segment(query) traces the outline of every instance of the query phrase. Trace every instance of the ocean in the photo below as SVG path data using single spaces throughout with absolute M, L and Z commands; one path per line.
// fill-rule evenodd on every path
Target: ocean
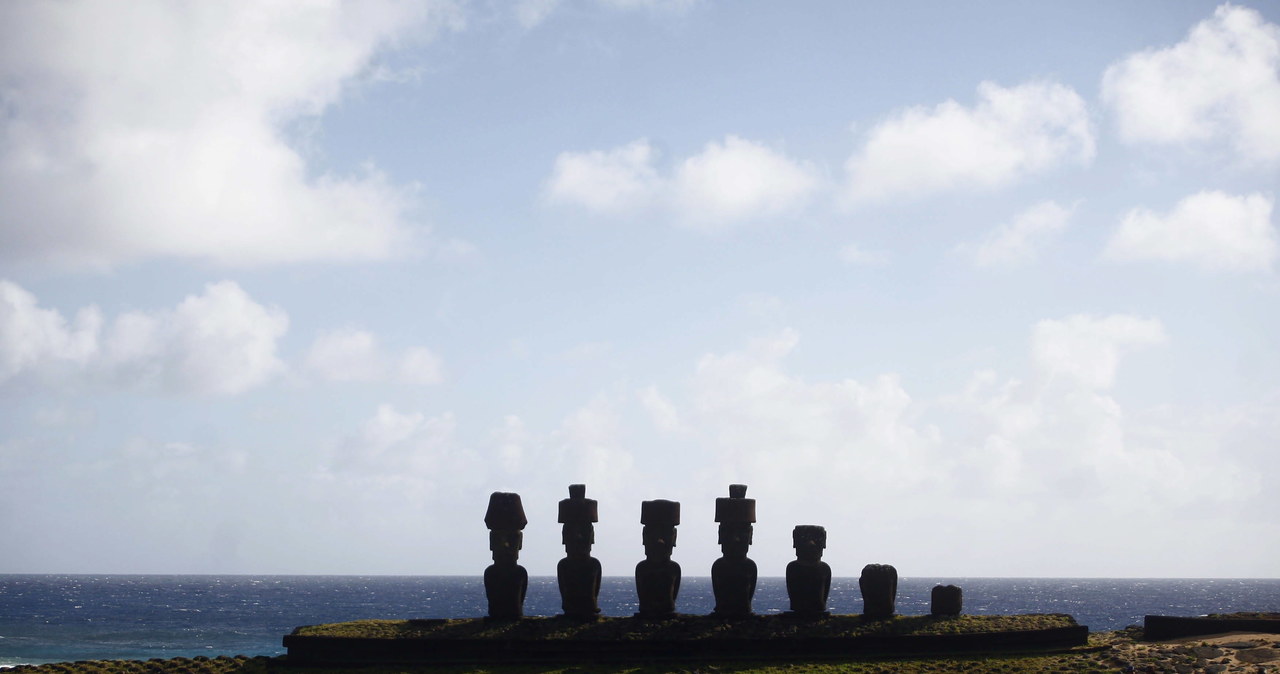
M 483 616 L 487 611 L 480 577 L 296 576 L 174 576 L 0 575 L 0 666 L 96 659 L 138 659 L 228 655 L 281 655 L 281 638 L 299 625 L 373 618 L 438 618 Z M 1239 611 L 1280 611 L 1280 579 L 1059 579 L 901 578 L 896 611 L 904 615 L 928 613 L 930 589 L 938 583 L 962 586 L 966 614 L 1068 613 L 1095 632 L 1141 623 L 1145 614 L 1187 615 Z M 636 609 L 632 577 L 611 577 L 603 581 L 599 601 L 604 615 L 630 616 Z M 554 577 L 531 577 L 525 609 L 527 615 L 556 615 L 561 607 Z M 713 603 L 709 578 L 684 578 L 677 607 L 681 613 L 710 613 Z M 783 578 L 762 578 L 753 604 L 757 614 L 781 612 L 788 606 Z M 856 578 L 835 578 L 828 607 L 835 613 L 859 613 L 862 607 Z

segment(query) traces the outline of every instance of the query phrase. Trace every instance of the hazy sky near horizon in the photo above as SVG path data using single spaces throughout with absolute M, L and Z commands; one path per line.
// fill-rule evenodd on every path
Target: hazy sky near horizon
M 865 563 L 893 563 L 904 576 L 1280 577 L 1280 233 L 1280 5 L 1153 1 L 1068 3 L 581 1 L 441 2 L 0 3 L 0 541 L 0 572 L 479 574 L 490 561 L 483 515 L 490 491 L 519 491 L 529 519 L 521 561 L 532 574 L 551 574 L 562 553 L 555 504 L 579 481 L 600 502 L 595 551 L 607 575 L 629 575 L 640 558 L 640 500 L 666 497 L 684 505 L 675 557 L 689 577 L 706 575 L 719 552 L 712 509 L 732 481 L 749 484 L 759 516 L 751 555 L 765 577 L 784 573 L 794 524 L 824 524 L 835 575 L 856 575 Z

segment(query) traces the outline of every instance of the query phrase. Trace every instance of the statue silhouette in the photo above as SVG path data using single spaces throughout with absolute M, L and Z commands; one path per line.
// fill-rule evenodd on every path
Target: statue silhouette
M 717 498 L 715 519 L 719 524 L 719 540 L 723 556 L 714 562 L 712 568 L 712 579 L 715 604 L 713 615 L 728 618 L 740 618 L 752 615 L 752 601 L 757 581 L 757 568 L 755 562 L 746 556 L 752 540 L 753 526 L 755 519 L 755 500 L 745 498 L 747 486 L 736 484 L 729 487 L 730 496 L 726 498 Z
M 562 539 L 567 555 L 557 564 L 557 580 L 562 602 L 562 609 L 565 616 L 586 620 L 593 620 L 599 616 L 598 597 L 602 574 L 600 562 L 590 555 L 594 537 L 594 522 L 598 521 L 597 501 L 585 498 L 585 484 L 569 485 L 570 498 L 559 501 L 558 520 L 562 525 Z
M 522 531 L 527 522 L 519 495 L 514 493 L 494 492 L 490 497 L 485 523 L 490 530 L 490 547 L 494 563 L 485 569 L 484 580 L 488 609 L 488 617 L 494 619 L 514 619 L 522 617 L 524 602 L 528 584 L 528 573 L 517 561 L 522 544 Z
M 639 608 L 637 616 L 651 619 L 674 618 L 681 577 L 681 567 L 670 558 L 676 543 L 676 527 L 680 521 L 680 503 L 666 500 L 642 501 L 641 522 L 643 526 L 642 535 L 646 558 L 637 564 L 635 572 Z
M 786 585 L 789 598 L 791 611 L 802 617 L 814 617 L 828 614 L 827 605 L 832 576 L 830 566 L 821 560 L 826 543 L 826 533 L 824 527 L 811 525 L 797 525 L 793 530 L 793 544 L 796 551 L 797 559 L 789 563 L 786 569 Z

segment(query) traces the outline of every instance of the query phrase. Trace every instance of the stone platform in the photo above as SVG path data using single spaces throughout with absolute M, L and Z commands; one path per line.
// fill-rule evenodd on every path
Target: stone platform
M 958 617 L 902 616 L 874 621 L 855 615 L 834 615 L 808 621 L 784 614 L 752 617 L 730 622 L 706 616 L 684 616 L 657 621 L 634 618 L 605 618 L 587 623 L 561 618 L 526 618 L 515 621 L 490 621 L 485 619 L 368 621 L 300 627 L 282 641 L 288 652 L 279 662 L 281 666 L 390 664 L 395 663 L 534 663 L 615 662 L 665 660 L 704 660 L 708 661 L 848 659 L 871 656 L 1064 650 L 1086 645 L 1088 629 L 1062 614 Z
M 1238 632 L 1280 634 L 1280 613 L 1261 613 L 1259 614 L 1234 614 L 1222 616 L 1185 617 L 1150 615 L 1144 617 L 1144 639 L 1152 641 L 1193 636 Z

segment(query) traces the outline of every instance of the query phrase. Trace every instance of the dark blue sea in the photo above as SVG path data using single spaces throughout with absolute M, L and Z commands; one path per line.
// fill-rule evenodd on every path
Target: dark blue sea
M 176 576 L 0 575 L 0 666 L 96 659 L 138 659 L 228 655 L 274 655 L 282 653 L 281 638 L 296 626 L 358 619 L 476 617 L 486 614 L 482 582 L 478 577 L 294 576 Z M 931 586 L 946 582 L 963 587 L 966 614 L 1067 613 L 1097 632 L 1141 623 L 1145 614 L 1188 615 L 1237 611 L 1280 611 L 1280 580 L 902 578 L 899 584 L 898 613 L 927 614 Z M 636 608 L 631 577 L 606 578 L 599 598 L 604 615 L 630 616 Z M 554 578 L 531 578 L 526 605 L 527 615 L 554 615 L 559 612 L 559 599 Z M 685 578 L 677 607 L 681 613 L 709 613 L 713 605 L 709 578 Z M 786 589 L 781 578 L 761 579 L 753 606 L 758 613 L 779 612 L 787 608 Z M 856 577 L 834 580 L 829 608 L 838 614 L 862 611 Z

